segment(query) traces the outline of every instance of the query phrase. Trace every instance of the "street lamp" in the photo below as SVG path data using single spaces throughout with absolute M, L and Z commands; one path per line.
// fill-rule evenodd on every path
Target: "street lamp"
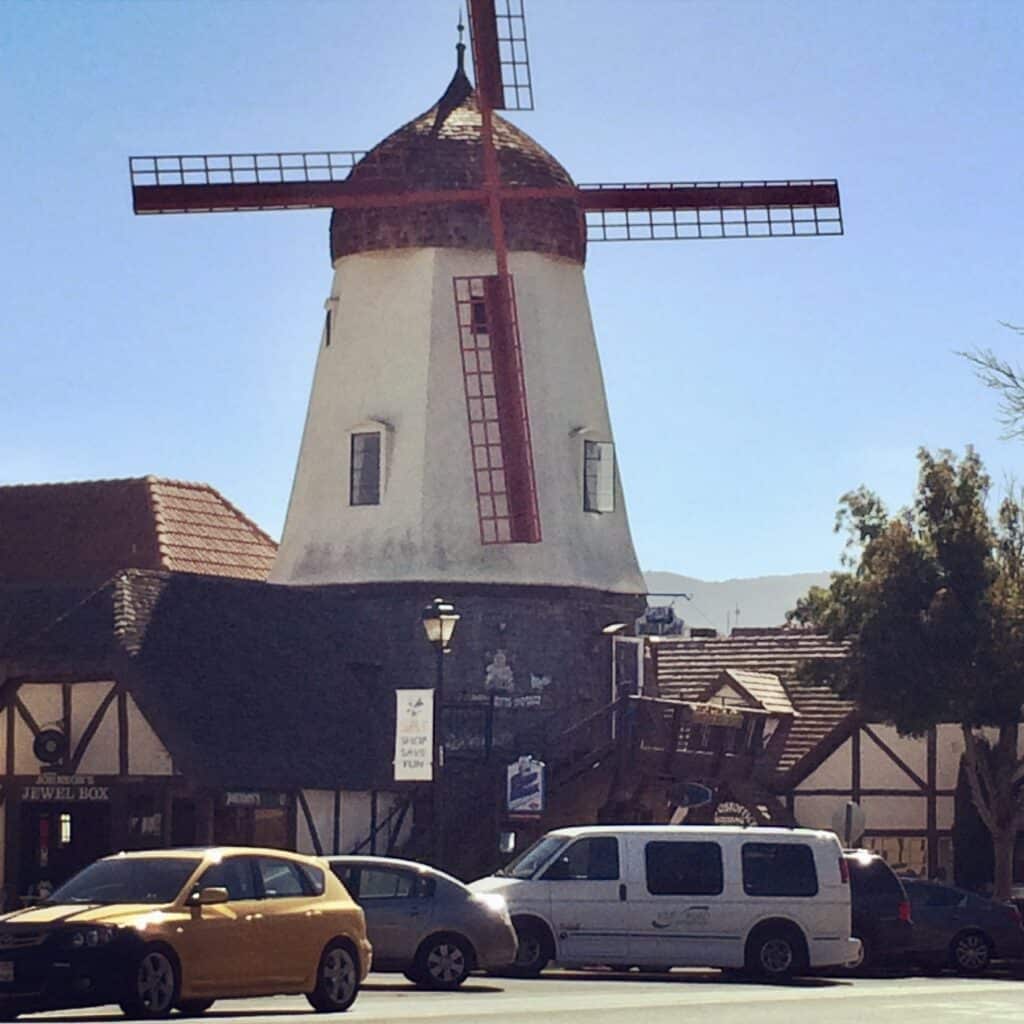
M 436 654 L 436 674 L 433 707 L 432 794 L 432 852 L 435 865 L 443 866 L 443 830 L 441 822 L 441 809 L 443 798 L 441 787 L 444 764 L 443 738 L 441 734 L 444 673 L 444 656 L 449 650 L 449 643 L 460 616 L 450 602 L 437 598 L 422 611 L 422 621 L 428 642 L 434 647 Z

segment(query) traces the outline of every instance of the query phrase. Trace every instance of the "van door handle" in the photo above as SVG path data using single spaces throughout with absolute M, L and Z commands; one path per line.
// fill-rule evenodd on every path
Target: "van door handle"
M 627 901 L 627 888 L 625 884 L 619 884 L 619 901 Z

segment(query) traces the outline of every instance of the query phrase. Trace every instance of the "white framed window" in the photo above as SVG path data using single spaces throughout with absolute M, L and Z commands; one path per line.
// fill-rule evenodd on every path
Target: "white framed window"
M 613 512 L 615 508 L 615 486 L 614 445 L 610 442 L 584 440 L 583 491 L 583 511 L 602 513 Z

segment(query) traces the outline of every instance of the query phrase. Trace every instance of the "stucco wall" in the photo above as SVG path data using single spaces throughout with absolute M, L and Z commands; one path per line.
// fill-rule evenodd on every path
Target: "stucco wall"
M 614 512 L 599 514 L 582 511 L 583 439 L 613 440 L 582 271 L 578 265 L 533 253 L 513 253 L 509 259 L 516 290 L 542 536 L 538 544 L 481 544 L 452 277 L 494 273 L 491 254 L 449 249 L 422 249 L 358 254 L 339 259 L 335 270 L 331 344 L 322 338 L 300 454 L 281 546 L 270 580 L 291 583 L 443 581 L 548 584 L 637 593 L 645 590 L 630 537 L 621 486 Z M 371 421 L 386 424 L 386 470 L 380 506 L 349 506 L 349 432 Z

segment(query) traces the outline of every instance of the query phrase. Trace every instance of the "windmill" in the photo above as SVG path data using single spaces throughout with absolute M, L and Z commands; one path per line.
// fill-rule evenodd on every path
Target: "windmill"
M 306 430 L 274 580 L 301 583 L 428 579 L 580 586 L 634 595 L 644 590 L 617 487 L 614 453 L 581 272 L 587 242 L 842 234 L 838 185 L 834 179 L 576 184 L 552 157 L 495 112 L 534 109 L 523 0 L 467 0 L 476 88 L 464 74 L 460 25 L 458 70 L 443 97 L 425 114 L 370 150 L 131 157 L 130 170 L 136 214 L 254 211 L 320 208 L 332 210 L 332 257 L 336 267 Z M 396 262 L 414 251 L 444 251 L 448 258 L 404 272 Z M 468 486 L 475 509 L 472 523 L 450 512 L 463 506 Z M 563 346 L 561 370 L 543 354 L 553 343 Z M 566 261 L 579 265 L 580 283 L 561 279 Z M 388 489 L 392 510 L 371 520 L 365 507 L 384 505 Z M 462 406 L 460 435 L 453 433 L 454 409 Z M 417 430 L 426 439 L 422 452 L 412 453 Z M 598 398 L 580 396 L 578 375 Z M 367 316 L 350 313 L 359 294 Z M 436 286 L 439 274 L 446 275 L 447 299 Z M 430 288 L 429 300 L 416 306 L 415 296 Z

